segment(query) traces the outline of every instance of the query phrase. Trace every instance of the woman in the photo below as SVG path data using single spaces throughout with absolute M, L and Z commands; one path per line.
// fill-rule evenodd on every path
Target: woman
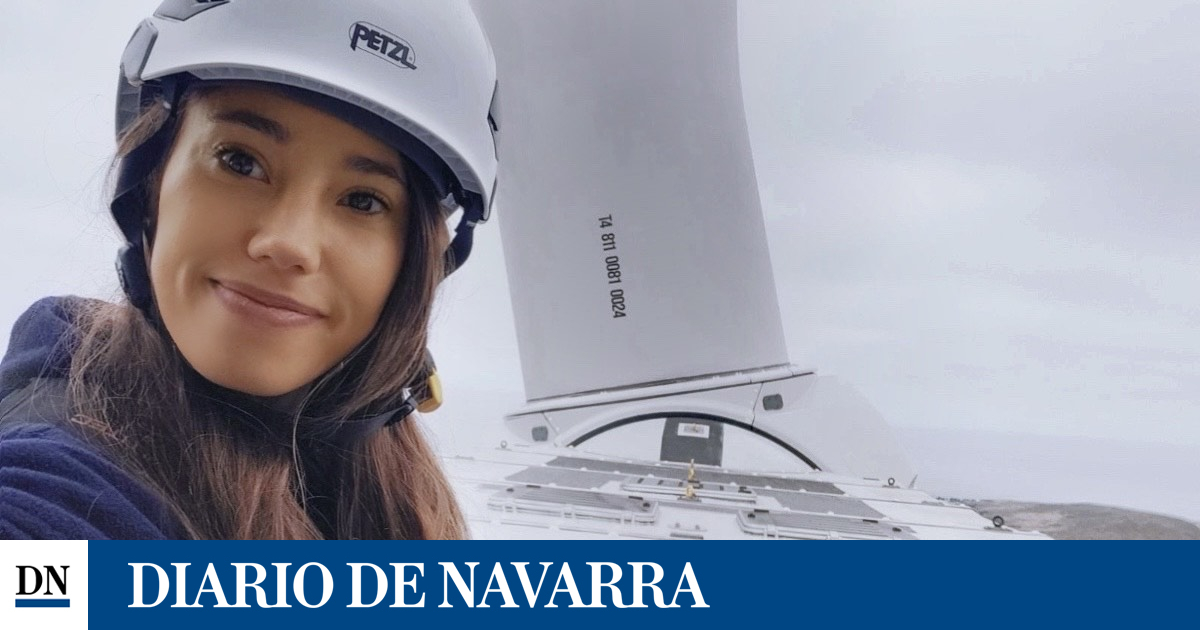
M 19 319 L 0 369 L 0 537 L 107 538 L 459 538 L 465 526 L 443 473 L 410 415 L 419 401 L 437 398 L 424 345 L 437 282 L 467 259 L 473 225 L 486 219 L 495 178 L 494 60 L 466 1 L 168 0 L 134 34 L 123 57 L 119 95 L 117 186 L 110 209 L 127 241 L 118 264 L 128 303 L 113 304 L 70 298 L 42 299 Z M 446 231 L 447 212 L 463 209 L 453 240 Z

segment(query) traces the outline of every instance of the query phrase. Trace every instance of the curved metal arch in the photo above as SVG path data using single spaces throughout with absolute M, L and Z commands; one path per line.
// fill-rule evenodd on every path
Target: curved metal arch
M 724 417 L 694 412 L 667 413 L 658 412 L 647 414 L 642 414 L 609 423 L 588 432 L 570 442 L 567 446 L 576 447 L 590 439 L 614 429 L 631 424 L 648 420 L 671 417 L 705 419 L 740 428 L 767 439 L 786 450 L 809 466 L 815 471 L 822 471 L 818 465 L 796 448 L 772 434 L 746 423 Z

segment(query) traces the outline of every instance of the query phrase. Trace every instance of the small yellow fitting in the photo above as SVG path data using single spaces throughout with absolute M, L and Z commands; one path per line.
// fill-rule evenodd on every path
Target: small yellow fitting
M 441 382 L 436 372 L 431 372 L 428 377 L 423 392 L 421 392 L 424 396 L 420 401 L 417 408 L 420 413 L 430 413 L 438 409 L 443 404 L 443 394 Z

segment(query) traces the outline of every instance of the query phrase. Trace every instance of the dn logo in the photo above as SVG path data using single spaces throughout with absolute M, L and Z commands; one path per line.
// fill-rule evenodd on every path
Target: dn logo
M 352 50 L 365 50 L 398 66 L 416 70 L 415 53 L 407 42 L 397 36 L 371 24 L 364 22 L 358 22 L 351 27 L 350 34 L 350 46 Z
M 17 566 L 18 576 L 18 590 L 16 594 L 15 606 L 19 608 L 24 607 L 69 607 L 69 601 L 67 597 L 67 572 L 70 566 L 45 566 L 41 567 L 29 566 Z

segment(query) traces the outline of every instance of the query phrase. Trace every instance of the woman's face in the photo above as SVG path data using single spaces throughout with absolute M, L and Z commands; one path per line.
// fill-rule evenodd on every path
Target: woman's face
M 402 164 L 396 151 L 343 121 L 263 87 L 226 87 L 193 99 L 186 109 L 162 175 L 150 269 L 153 288 L 165 326 L 189 364 L 210 381 L 245 393 L 267 396 L 285 394 L 310 382 L 346 356 L 373 329 L 401 267 L 409 205 Z

